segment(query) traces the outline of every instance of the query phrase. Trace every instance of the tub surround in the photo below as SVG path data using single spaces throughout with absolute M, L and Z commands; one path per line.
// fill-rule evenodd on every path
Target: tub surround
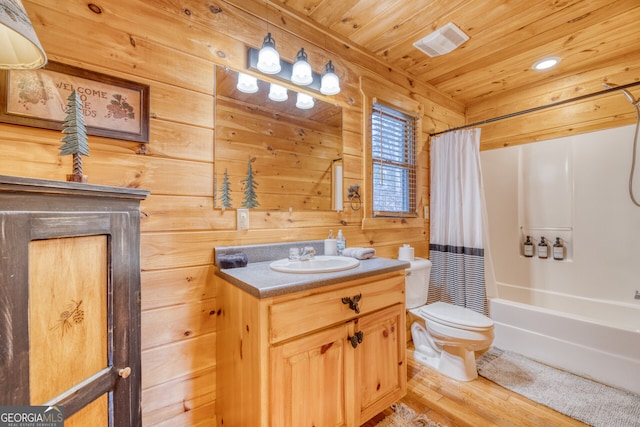
M 610 129 L 542 141 L 521 146 L 481 152 L 488 223 L 489 257 L 485 251 L 487 282 L 491 316 L 496 323 L 496 346 L 604 383 L 640 393 L 640 307 L 634 298 L 640 269 L 635 257 L 640 247 L 637 239 L 631 237 L 640 226 L 639 210 L 630 202 L 628 193 L 629 155 L 632 150 L 635 125 Z M 537 229 L 549 238 L 560 237 L 568 241 L 565 261 L 524 257 L 518 247 L 522 241 L 521 229 Z M 558 233 L 564 227 L 565 236 Z
M 265 298 L 322 287 L 347 281 L 355 280 L 406 269 L 410 267 L 410 262 L 393 259 L 376 257 L 365 260 L 361 260 L 358 266 L 350 269 L 336 272 L 306 274 L 302 273 L 283 273 L 272 270 L 268 265 L 273 261 L 288 257 L 290 248 L 313 246 L 318 254 L 324 254 L 324 240 L 257 245 L 216 247 L 215 252 L 216 265 L 220 266 L 218 262 L 220 255 L 226 254 L 245 253 L 250 261 L 246 267 L 227 269 L 218 269 L 216 274 L 230 283 L 250 294 L 258 298 Z

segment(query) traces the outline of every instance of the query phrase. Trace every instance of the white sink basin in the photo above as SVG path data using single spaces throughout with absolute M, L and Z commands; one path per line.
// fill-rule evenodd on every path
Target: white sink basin
M 310 260 L 302 261 L 292 261 L 288 259 L 283 259 L 275 261 L 270 264 L 271 269 L 279 272 L 292 273 L 301 273 L 305 274 L 312 273 L 321 273 L 341 271 L 357 267 L 360 261 L 354 258 L 339 256 L 329 256 L 319 255 Z

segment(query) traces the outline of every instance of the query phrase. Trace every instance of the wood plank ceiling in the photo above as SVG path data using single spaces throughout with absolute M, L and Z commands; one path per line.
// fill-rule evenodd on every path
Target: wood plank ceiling
M 274 7 L 291 12 L 324 28 L 330 33 L 373 54 L 393 68 L 402 70 L 415 79 L 432 85 L 474 111 L 476 116 L 502 114 L 602 90 L 604 82 L 624 85 L 640 80 L 640 1 L 636 0 L 379 0 L 267 0 Z M 453 52 L 437 57 L 429 57 L 414 47 L 413 43 L 450 22 L 454 23 L 471 38 Z M 542 72 L 530 69 L 533 63 L 546 56 L 559 56 L 562 60 L 556 68 Z M 498 100 L 512 105 L 501 110 Z

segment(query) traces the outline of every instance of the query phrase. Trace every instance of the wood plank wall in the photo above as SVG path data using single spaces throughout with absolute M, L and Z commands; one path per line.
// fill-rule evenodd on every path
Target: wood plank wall
M 215 347 L 217 310 L 212 267 L 213 246 L 324 238 L 329 229 L 343 228 L 349 245 L 374 246 L 380 256 L 395 257 L 401 243 L 412 243 L 418 256 L 428 256 L 428 220 L 421 229 L 397 227 L 391 230 L 361 230 L 362 212 L 349 209 L 341 213 L 297 210 L 290 212 L 251 211 L 251 230 L 235 232 L 235 211 L 213 210 L 214 142 L 214 69 L 216 64 L 243 69 L 247 46 L 258 47 L 267 31 L 272 31 L 282 56 L 290 60 L 303 45 L 316 71 L 331 57 L 342 80 L 343 92 L 334 99 L 344 107 L 344 164 L 345 186 L 363 182 L 362 145 L 363 115 L 359 79 L 364 76 L 383 82 L 423 103 L 423 130 L 425 134 L 464 124 L 464 107 L 431 87 L 423 86 L 358 49 L 321 32 L 307 22 L 266 5 L 262 0 L 243 0 L 241 9 L 223 0 L 197 1 L 96 0 L 92 4 L 79 0 L 23 0 L 26 8 L 50 60 L 149 84 L 151 89 L 150 143 L 146 145 L 107 138 L 89 137 L 91 155 L 83 163 L 90 183 L 148 189 L 152 194 L 142 205 L 141 263 L 142 267 L 143 422 L 145 426 L 181 426 L 212 425 L 214 418 L 216 360 Z M 58 156 L 61 134 L 55 131 L 0 124 L 0 174 L 62 180 L 71 169 L 71 158 Z M 428 147 L 426 143 L 420 156 L 421 172 L 428 178 Z M 496 138 L 510 139 L 517 130 L 509 128 Z M 613 116 L 602 113 L 602 121 L 614 121 Z M 533 124 L 544 134 L 545 122 Z M 422 191 L 428 193 L 428 182 L 421 182 Z
M 83 161 L 89 183 L 149 189 L 152 194 L 142 204 L 141 266 L 142 270 L 143 421 L 145 426 L 177 426 L 212 425 L 215 418 L 216 355 L 215 350 L 217 306 L 213 278 L 213 246 L 324 238 L 330 228 L 342 228 L 350 245 L 373 245 L 381 256 L 395 256 L 401 243 L 411 243 L 420 255 L 427 256 L 428 221 L 423 229 L 361 231 L 361 211 L 336 212 L 298 209 L 291 212 L 251 211 L 249 231 L 235 231 L 235 211 L 213 209 L 214 145 L 214 69 L 216 64 L 242 70 L 248 46 L 258 47 L 268 29 L 264 20 L 222 1 L 166 1 L 118 0 L 86 2 L 78 0 L 28 0 L 23 1 L 50 60 L 149 84 L 151 96 L 150 142 L 143 147 L 138 143 L 90 136 L 90 156 Z M 463 108 L 431 88 L 413 88 L 404 75 L 393 73 L 367 57 L 336 42 L 325 48 L 324 36 L 274 10 L 269 10 L 272 31 L 282 55 L 291 60 L 300 46 L 304 46 L 316 71 L 331 57 L 342 80 L 343 92 L 335 99 L 344 109 L 344 162 L 345 186 L 362 182 L 362 103 L 358 80 L 362 75 L 393 82 L 408 94 L 420 92 L 430 116 L 423 121 L 432 129 L 442 129 L 465 122 Z M 1 174 L 63 180 L 71 168 L 71 158 L 59 156 L 60 132 L 10 125 L 0 125 L 0 170 Z M 257 15 L 265 16 L 264 2 L 241 2 Z M 421 158 L 425 176 L 429 161 L 425 150 Z M 301 28 L 302 38 L 291 34 Z
M 473 123 L 539 107 L 578 98 L 583 98 L 577 101 L 482 125 L 481 150 L 494 149 L 609 128 L 633 124 L 637 121 L 634 109 L 622 93 L 615 91 L 591 97 L 588 95 L 606 91 L 602 84 L 606 82 L 620 86 L 640 82 L 640 50 L 636 54 L 626 56 L 623 64 L 612 64 L 607 67 L 607 75 L 604 82 L 601 73 L 582 73 L 589 79 L 577 84 L 573 75 L 565 74 L 551 75 L 545 83 L 516 92 L 510 91 L 467 106 L 467 123 Z M 640 85 L 629 88 L 630 93 L 637 99 L 640 95 Z

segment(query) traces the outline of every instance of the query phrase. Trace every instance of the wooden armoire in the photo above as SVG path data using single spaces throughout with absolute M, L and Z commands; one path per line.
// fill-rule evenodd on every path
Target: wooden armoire
M 140 202 L 150 193 L 143 190 L 15 177 L 0 176 L 0 406 L 51 405 L 64 407 L 65 426 L 141 426 L 140 320 Z

